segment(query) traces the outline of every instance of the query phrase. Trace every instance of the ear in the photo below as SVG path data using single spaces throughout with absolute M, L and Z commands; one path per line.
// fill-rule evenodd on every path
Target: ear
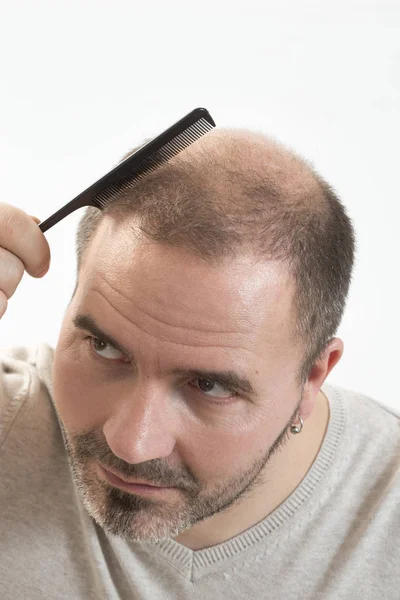
M 301 417 L 305 420 L 311 413 L 314 407 L 318 393 L 328 375 L 341 358 L 343 353 L 344 347 L 343 341 L 338 338 L 333 338 L 329 343 L 321 356 L 314 365 L 304 386 L 302 406 L 300 412 Z

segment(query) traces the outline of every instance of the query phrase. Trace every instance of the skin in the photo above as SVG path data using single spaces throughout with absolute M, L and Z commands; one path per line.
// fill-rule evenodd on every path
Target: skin
M 335 337 L 301 389 L 294 378 L 302 357 L 302 349 L 294 346 L 290 336 L 293 325 L 293 282 L 282 263 L 259 263 L 248 253 L 212 266 L 183 250 L 148 241 L 132 221 L 121 223 L 106 215 L 88 250 L 74 296 L 65 314 L 54 359 L 54 399 L 66 438 L 68 455 L 85 507 L 98 524 L 108 532 L 131 541 L 154 541 L 169 537 L 194 550 L 216 545 L 238 534 L 265 518 L 291 494 L 309 470 L 321 446 L 329 419 L 329 407 L 320 387 L 343 353 L 343 342 Z M 176 370 L 233 371 L 250 381 L 254 392 L 234 396 L 218 384 L 210 384 L 210 391 L 202 391 L 204 380 L 172 373 Z M 172 488 L 150 497 L 123 491 L 109 484 L 97 467 L 98 462 L 126 478 L 136 478 Z M 113 348 L 92 340 L 93 334 L 75 327 L 72 320 L 79 314 L 91 315 L 100 327 L 133 354 L 129 358 Z M 305 424 L 300 435 L 287 434 L 297 407 Z
M 23 211 L 11 205 L 0 202 L 0 320 L 7 309 L 8 301 L 14 294 L 22 278 L 25 271 L 33 277 L 43 277 L 50 267 L 50 251 L 49 244 L 37 225 L 41 221 L 37 217 L 29 216 Z

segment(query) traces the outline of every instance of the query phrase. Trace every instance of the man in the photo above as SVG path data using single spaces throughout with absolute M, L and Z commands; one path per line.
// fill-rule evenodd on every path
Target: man
M 399 415 L 372 399 L 329 384 L 325 380 L 343 354 L 343 342 L 335 336 L 342 317 L 351 278 L 355 246 L 352 224 L 334 191 L 307 162 L 273 140 L 246 131 L 213 130 L 104 210 L 87 209 L 77 232 L 78 267 L 76 288 L 66 311 L 55 353 L 47 345 L 3 350 L 0 413 L 1 505 L 0 596 L 5 598 L 144 599 L 189 598 L 285 598 L 399 598 L 400 565 L 399 454 Z M 4 310 L 25 269 L 35 277 L 47 272 L 50 256 L 47 241 L 32 218 L 11 206 L 0 206 L 0 243 L 4 251 L 2 281 Z

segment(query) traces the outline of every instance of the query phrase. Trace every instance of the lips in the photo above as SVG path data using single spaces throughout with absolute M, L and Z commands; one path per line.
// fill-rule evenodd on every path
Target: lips
M 173 487 L 164 487 L 134 482 L 128 483 L 112 472 L 105 469 L 97 462 L 97 470 L 100 478 L 115 487 L 132 494 L 152 497 L 157 498 L 163 498 L 166 494 L 167 498 L 170 493 L 176 493 L 177 489 Z
M 110 469 L 107 469 L 101 465 L 102 468 L 112 474 L 123 482 L 128 484 L 139 485 L 145 485 L 143 486 L 158 488 L 165 487 L 167 486 L 162 486 L 155 484 L 153 484 L 143 480 L 133 480 L 135 479 L 128 480 L 122 476 L 118 473 Z

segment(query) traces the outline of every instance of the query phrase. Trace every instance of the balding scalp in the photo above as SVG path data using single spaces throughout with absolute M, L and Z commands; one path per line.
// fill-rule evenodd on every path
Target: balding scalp
M 304 381 L 314 363 L 335 333 L 341 321 L 349 288 L 354 259 L 355 240 L 353 227 L 344 207 L 332 187 L 318 174 L 310 163 L 271 137 L 241 129 L 214 129 L 142 180 L 101 212 L 89 206 L 77 232 L 78 271 L 86 248 L 101 219 L 108 215 L 115 220 L 132 218 L 144 234 L 153 241 L 178 247 L 212 263 L 217 263 L 223 257 L 253 251 L 256 260 L 281 260 L 283 268 L 288 269 L 295 282 L 293 341 L 304 341 L 305 357 L 298 375 Z

